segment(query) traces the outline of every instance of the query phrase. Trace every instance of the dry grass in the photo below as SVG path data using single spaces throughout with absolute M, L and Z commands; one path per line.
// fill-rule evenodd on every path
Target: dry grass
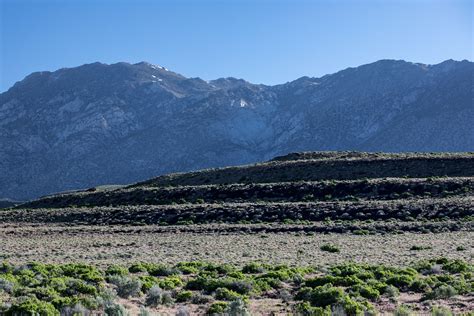
M 369 235 L 335 234 L 306 234 L 302 232 L 255 233 L 249 234 L 242 231 L 232 232 L 218 231 L 217 226 L 207 225 L 198 226 L 204 230 L 191 231 L 178 226 L 161 227 L 157 226 L 76 226 L 72 227 L 49 225 L 4 225 L 0 226 L 0 259 L 6 259 L 14 263 L 37 261 L 53 263 L 76 262 L 84 262 L 102 265 L 113 263 L 123 264 L 140 261 L 175 263 L 179 261 L 201 260 L 220 263 L 231 263 L 240 265 L 257 260 L 272 263 L 282 263 L 304 265 L 326 265 L 350 260 L 375 264 L 404 265 L 420 259 L 437 257 L 460 258 L 473 263 L 474 257 L 473 248 L 474 232 L 465 231 L 430 234 L 407 233 L 401 234 Z M 334 244 L 340 248 L 341 253 L 330 253 L 319 250 L 322 244 Z M 429 248 L 425 250 L 415 251 L 409 249 L 414 245 Z M 466 251 L 456 251 L 457 246 L 463 246 Z

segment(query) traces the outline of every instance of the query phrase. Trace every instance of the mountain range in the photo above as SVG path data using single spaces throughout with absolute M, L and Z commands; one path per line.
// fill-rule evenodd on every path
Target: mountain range
M 0 95 L 0 197 L 24 200 L 55 192 L 108 184 L 128 183 L 167 173 L 264 161 L 276 156 L 298 151 L 353 150 L 394 152 L 411 151 L 434 152 L 444 151 L 455 152 L 474 151 L 474 62 L 449 60 L 433 66 L 396 60 L 381 60 L 370 64 L 344 70 L 318 78 L 304 77 L 288 83 L 272 86 L 251 83 L 241 79 L 225 78 L 210 81 L 182 76 L 163 67 L 144 62 L 133 64 L 123 62 L 109 65 L 100 63 L 87 64 L 79 67 L 33 73 Z

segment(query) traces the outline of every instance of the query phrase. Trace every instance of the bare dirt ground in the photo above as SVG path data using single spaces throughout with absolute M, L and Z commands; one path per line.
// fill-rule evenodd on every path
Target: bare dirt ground
M 140 261 L 169 263 L 174 264 L 181 261 L 201 260 L 220 263 L 231 263 L 241 265 L 248 262 L 257 261 L 315 266 L 332 264 L 350 260 L 375 264 L 404 265 L 426 258 L 440 257 L 459 258 L 474 263 L 474 232 L 466 231 L 422 234 L 416 233 L 364 235 L 344 234 L 324 234 L 297 232 L 268 232 L 248 233 L 244 230 L 228 231 L 214 231 L 212 225 L 194 225 L 184 229 L 178 226 L 85 226 L 29 225 L 1 224 L 0 229 L 0 258 L 14 263 L 37 261 L 53 263 L 76 262 L 85 262 L 104 266 L 113 263 L 123 264 Z M 341 249 L 340 253 L 330 253 L 319 250 L 322 244 L 335 244 Z M 425 250 L 409 250 L 413 246 L 422 246 Z M 455 250 L 461 246 L 466 250 L 460 251 Z M 227 225 L 229 229 L 237 225 Z

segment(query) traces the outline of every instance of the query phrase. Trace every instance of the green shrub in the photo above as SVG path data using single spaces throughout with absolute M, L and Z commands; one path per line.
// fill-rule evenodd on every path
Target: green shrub
M 340 251 L 340 249 L 336 246 L 334 245 L 327 244 L 323 245 L 319 248 L 323 251 L 334 253 L 339 253 Z
M 99 293 L 98 297 L 103 300 L 104 304 L 105 304 L 108 302 L 113 302 L 117 297 L 117 293 L 115 290 L 108 288 L 103 288 Z
M 198 269 L 194 267 L 186 266 L 182 266 L 184 267 L 179 267 L 178 270 L 182 273 L 186 275 L 190 274 L 194 274 L 199 272 L 199 269 Z
M 140 289 L 144 292 L 147 292 L 152 286 L 158 284 L 159 280 L 159 278 L 147 275 L 142 275 L 137 278 L 141 281 L 142 285 L 142 288 Z
M 148 273 L 153 276 L 169 276 L 177 274 L 179 274 L 179 270 L 163 265 L 149 265 L 147 268 Z
M 363 297 L 371 300 L 375 300 L 379 298 L 380 296 L 380 292 L 376 289 L 372 288 L 371 286 L 358 284 L 351 287 L 351 291 L 354 293 L 358 294 Z
M 276 279 L 266 278 L 259 278 L 255 280 L 253 290 L 259 293 L 269 291 L 273 289 L 277 289 L 281 287 L 282 286 L 282 282 Z
M 287 270 L 278 270 L 276 271 L 269 271 L 264 274 L 260 276 L 257 277 L 259 278 L 263 278 L 280 280 L 281 281 L 287 281 L 291 279 L 292 274 Z
M 66 291 L 68 288 L 67 282 L 71 279 L 70 278 L 58 277 L 54 277 L 49 280 L 48 285 L 49 286 L 58 292 L 62 293 L 66 292 Z
M 425 299 L 446 299 L 451 297 L 457 295 L 457 291 L 450 285 L 446 285 L 442 284 L 434 289 L 433 291 L 428 293 L 425 295 Z
M 96 268 L 89 265 L 83 264 L 65 264 L 60 266 L 63 272 L 64 276 L 67 276 L 78 279 L 81 279 L 88 282 L 97 283 L 104 281 L 104 277 L 102 273 Z
M 146 264 L 142 263 L 134 263 L 136 264 L 132 264 L 129 268 L 129 272 L 131 273 L 134 273 L 147 272 L 147 269 Z
M 67 279 L 66 283 L 67 289 L 62 293 L 66 293 L 68 295 L 86 294 L 93 295 L 97 295 L 98 292 L 96 287 L 93 285 L 89 284 L 82 280 L 69 278 L 71 279 Z
M 49 287 L 38 287 L 30 290 L 32 291 L 29 293 L 33 294 L 39 299 L 43 301 L 50 301 L 59 296 L 57 292 L 53 289 Z
M 163 289 L 168 290 L 176 289 L 174 288 L 179 287 L 183 285 L 183 281 L 177 276 L 170 276 L 158 281 L 158 285 Z
M 240 271 L 234 271 L 227 274 L 227 276 L 231 278 L 240 279 L 246 279 L 246 278 L 245 274 Z
M 370 232 L 367 230 L 361 229 L 357 229 L 359 230 L 355 230 L 354 229 L 353 234 L 358 235 L 369 235 Z
M 374 310 L 373 306 L 370 303 L 366 302 L 359 302 L 355 300 L 354 300 L 347 295 L 345 296 L 344 296 L 339 304 L 336 304 L 336 306 L 340 305 L 347 315 L 369 315 L 373 314 Z
M 226 288 L 217 288 L 215 292 L 215 297 L 217 300 L 232 301 L 241 298 L 240 294 L 237 293 L 237 292 L 230 290 Z
M 187 302 L 191 300 L 193 296 L 193 292 L 188 290 L 182 290 L 184 291 L 180 291 L 176 296 L 176 301 L 179 302 Z
M 193 274 L 198 273 L 200 268 L 204 267 L 206 264 L 203 262 L 198 261 L 194 261 L 192 262 L 181 262 L 176 265 L 176 269 L 180 271 L 184 274 Z
M 408 288 L 414 280 L 413 276 L 401 274 L 396 274 L 386 280 L 386 282 L 387 284 L 395 286 L 400 289 L 401 288 Z
M 343 290 L 341 288 L 330 286 L 332 285 L 328 284 L 327 285 L 316 287 L 310 292 L 310 303 L 314 306 L 320 307 L 324 307 L 330 305 L 340 302 L 345 295 Z
M 242 280 L 230 278 L 218 278 L 218 279 L 202 277 L 196 277 L 198 278 L 189 281 L 186 285 L 186 289 L 193 290 L 202 290 L 208 293 L 214 292 L 218 288 L 226 288 L 234 291 L 240 294 L 247 294 L 251 292 L 253 288 L 252 282 L 246 280 Z
M 55 308 L 59 310 L 60 309 L 69 306 L 71 306 L 79 302 L 79 300 L 78 296 L 68 297 L 57 296 L 50 300 L 49 302 L 54 305 Z
M 242 272 L 246 274 L 256 274 L 265 272 L 266 270 L 261 263 L 250 263 L 248 264 L 247 264 L 242 268 Z
M 344 276 L 346 277 L 327 275 L 327 276 L 323 276 L 314 278 L 312 279 L 308 279 L 305 281 L 305 285 L 311 287 L 322 286 L 327 284 L 331 284 L 337 286 L 352 286 L 357 284 L 361 284 L 364 282 L 355 276 Z
M 100 296 L 91 297 L 93 296 L 85 296 L 80 298 L 76 296 L 71 298 L 71 302 L 67 304 L 63 304 L 62 306 L 67 305 L 71 306 L 75 303 L 76 305 L 82 305 L 86 308 L 92 310 L 96 310 L 102 308 L 105 302 Z M 75 302 L 76 299 L 80 300 L 76 304 Z
M 60 315 L 59 311 L 52 304 L 48 302 L 42 301 L 34 297 L 29 297 L 12 304 L 10 308 L 7 310 L 6 315 L 45 315 L 50 316 Z
M 411 251 L 415 251 L 426 250 L 432 249 L 433 248 L 429 246 L 425 246 L 413 245 L 410 249 Z
M 330 316 L 332 315 L 331 310 L 329 306 L 325 308 L 311 306 L 308 302 L 303 302 L 296 304 L 294 307 L 295 315 L 310 316 Z
M 472 267 L 468 265 L 465 261 L 458 259 L 456 259 L 449 262 L 447 262 L 444 264 L 443 265 L 443 269 L 451 273 L 457 273 L 466 272 L 472 270 Z
M 453 314 L 449 308 L 441 306 L 442 307 L 436 306 L 435 305 L 432 309 L 431 314 L 433 316 L 452 316 Z
M 228 303 L 224 302 L 215 302 L 211 304 L 207 312 L 208 315 L 221 314 L 223 314 L 226 310 L 228 306 Z
M 308 287 L 303 287 L 296 293 L 295 298 L 297 300 L 309 301 L 311 300 L 312 288 Z
M 107 276 L 114 275 L 126 276 L 129 272 L 125 267 L 117 265 L 111 265 L 113 266 L 109 266 L 106 270 L 105 273 Z
M 14 266 L 13 265 L 5 261 L 0 264 L 0 273 L 3 274 L 11 274 L 13 272 L 14 268 Z
M 365 280 L 366 279 L 372 278 L 374 276 L 371 272 L 367 270 L 368 267 L 353 263 L 347 263 L 335 266 L 334 266 L 330 268 L 331 274 L 335 276 L 345 277 L 350 276 L 356 276 Z
M 392 285 L 389 285 L 385 287 L 383 294 L 390 298 L 394 298 L 399 296 L 400 292 L 399 293 L 399 289 Z
M 208 264 L 203 267 L 204 272 L 205 271 L 211 272 L 215 272 L 220 275 L 226 275 L 232 272 L 235 272 L 236 270 L 237 269 L 233 266 L 229 264 Z

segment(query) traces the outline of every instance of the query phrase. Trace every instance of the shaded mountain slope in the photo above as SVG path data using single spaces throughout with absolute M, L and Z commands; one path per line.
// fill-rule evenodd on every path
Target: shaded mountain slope
M 467 61 L 447 61 L 437 65 L 427 65 L 391 60 L 383 60 L 318 78 L 303 77 L 285 84 L 275 86 L 255 85 L 240 79 L 226 78 L 207 82 L 198 78 L 187 78 L 159 66 L 146 63 L 131 64 L 123 63 L 108 65 L 97 63 L 51 72 L 33 73 L 0 96 L 0 196 L 21 200 L 55 192 L 113 183 L 122 184 L 141 180 L 165 173 L 252 163 L 296 151 L 327 150 L 412 151 L 474 151 L 474 137 L 471 128 L 474 117 L 473 86 L 474 64 Z

